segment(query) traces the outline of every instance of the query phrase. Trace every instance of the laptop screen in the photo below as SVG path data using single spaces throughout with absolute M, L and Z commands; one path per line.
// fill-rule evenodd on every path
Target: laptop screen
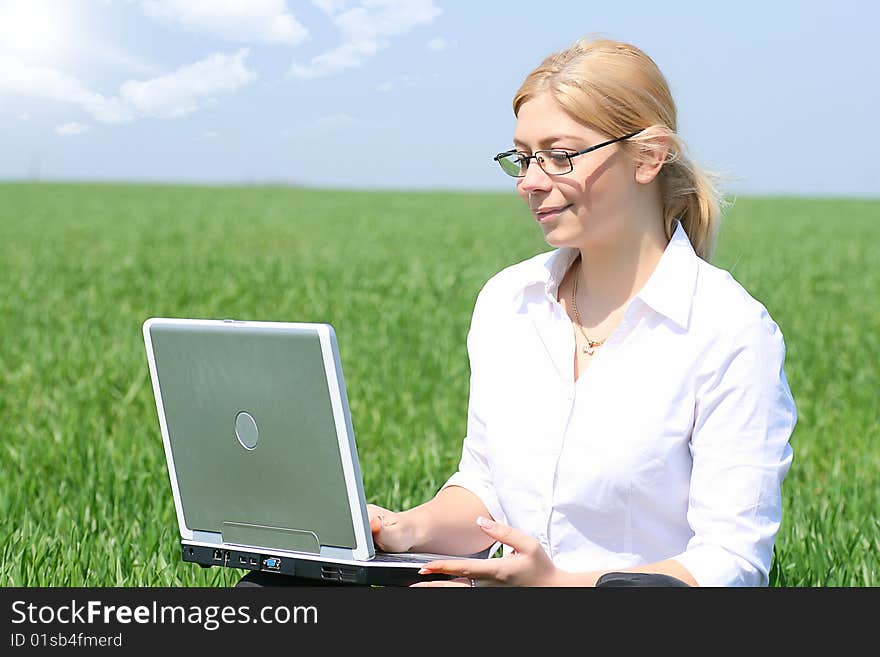
M 363 496 L 353 435 L 340 436 L 341 419 L 352 433 L 334 333 L 329 325 L 207 320 L 152 320 L 144 325 L 160 416 L 164 413 L 163 434 L 181 530 L 221 533 L 224 541 L 316 553 L 324 546 L 355 549 L 359 535 L 372 551 L 372 541 L 363 536 Z

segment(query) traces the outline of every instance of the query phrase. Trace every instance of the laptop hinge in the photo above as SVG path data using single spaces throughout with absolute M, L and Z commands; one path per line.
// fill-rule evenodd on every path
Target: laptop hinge
M 221 544 L 222 542 L 222 535 L 214 532 L 206 532 L 197 530 L 193 530 L 191 540 L 199 542 Z
M 317 535 L 311 531 L 225 521 L 221 525 L 222 541 L 226 543 L 245 545 L 256 545 L 285 550 L 315 554 L 320 554 L 321 546 Z

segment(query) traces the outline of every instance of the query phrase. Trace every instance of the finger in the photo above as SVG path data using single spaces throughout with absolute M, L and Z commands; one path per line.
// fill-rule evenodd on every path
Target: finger
M 370 528 L 372 533 L 374 534 L 378 532 L 384 527 L 388 525 L 387 518 L 390 514 L 390 511 L 382 507 L 372 504 L 367 504 L 367 509 Z
M 520 552 L 528 553 L 538 545 L 537 539 L 522 531 L 501 523 L 496 522 L 487 518 L 481 516 L 477 518 L 477 523 L 486 534 L 498 541 L 513 548 L 515 551 Z
M 439 580 L 419 582 L 410 585 L 410 587 L 471 587 L 470 579 L 466 578 L 456 578 L 458 579 L 446 580 Z
M 494 559 L 462 559 L 460 560 L 439 560 L 426 563 L 418 572 L 420 574 L 431 574 L 438 573 L 452 575 L 467 578 L 485 578 L 490 579 L 494 578 L 497 567 L 498 560 Z

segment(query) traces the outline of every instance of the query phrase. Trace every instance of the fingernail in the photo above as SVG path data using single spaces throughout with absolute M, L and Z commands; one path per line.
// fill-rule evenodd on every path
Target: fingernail
M 431 572 L 433 572 L 428 568 L 424 568 L 424 567 L 419 569 L 418 574 L 427 574 Z
M 495 524 L 493 521 L 482 516 L 479 516 L 476 521 L 478 525 L 482 527 L 487 529 L 491 529 Z

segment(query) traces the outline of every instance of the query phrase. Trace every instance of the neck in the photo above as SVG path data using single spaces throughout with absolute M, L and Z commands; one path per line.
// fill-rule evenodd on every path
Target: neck
M 578 278 L 578 301 L 585 324 L 601 321 L 610 314 L 624 306 L 645 284 L 655 269 L 668 243 L 661 218 L 652 218 L 651 222 L 623 222 L 622 225 L 642 226 L 609 243 L 580 247 L 580 263 L 575 274 Z

